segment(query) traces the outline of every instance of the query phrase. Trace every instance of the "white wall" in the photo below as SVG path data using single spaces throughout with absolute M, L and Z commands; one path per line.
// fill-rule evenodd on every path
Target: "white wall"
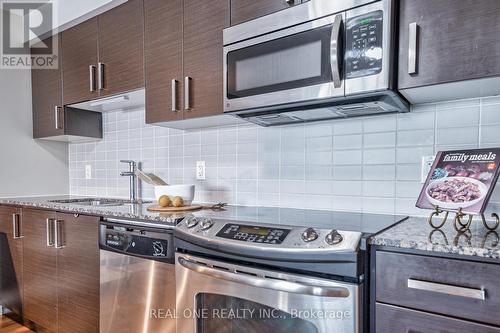
M 69 194 L 68 147 L 66 143 L 32 140 L 31 74 L 29 70 L 0 70 L 0 197 L 60 194 Z

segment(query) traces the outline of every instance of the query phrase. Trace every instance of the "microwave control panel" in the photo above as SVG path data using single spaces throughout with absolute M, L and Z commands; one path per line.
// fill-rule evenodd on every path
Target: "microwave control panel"
M 383 11 L 376 11 L 370 13 L 361 15 L 347 20 L 346 25 L 346 53 L 345 66 L 347 79 L 372 75 L 380 73 L 382 69 L 382 49 L 383 27 Z

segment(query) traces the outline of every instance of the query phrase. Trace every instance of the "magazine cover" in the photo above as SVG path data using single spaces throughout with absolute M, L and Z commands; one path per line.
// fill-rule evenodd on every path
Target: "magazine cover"
M 455 211 L 461 208 L 464 213 L 469 214 L 482 214 L 495 187 L 499 174 L 500 152 L 500 148 L 493 148 L 491 149 L 482 149 L 451 151 L 438 152 L 438 153 L 417 201 L 416 206 L 420 208 L 429 209 L 434 209 L 437 205 L 441 210 Z

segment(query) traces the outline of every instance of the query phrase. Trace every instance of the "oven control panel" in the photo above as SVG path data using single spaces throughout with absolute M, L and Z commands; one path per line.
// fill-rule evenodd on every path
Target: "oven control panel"
M 382 69 L 382 59 L 383 11 L 376 11 L 348 19 L 346 25 L 346 57 L 345 61 L 346 71 L 346 79 L 372 75 L 380 73 Z
M 221 230 L 216 234 L 216 237 L 255 243 L 280 244 L 283 242 L 291 230 L 290 229 L 272 228 L 256 226 L 229 223 L 223 226 Z

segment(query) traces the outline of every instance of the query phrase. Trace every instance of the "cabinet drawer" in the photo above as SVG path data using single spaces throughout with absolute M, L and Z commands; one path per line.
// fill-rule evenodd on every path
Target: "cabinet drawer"
M 398 305 L 440 314 L 455 316 L 465 319 L 498 325 L 500 325 L 500 286 L 499 282 L 500 274 L 500 265 L 472 262 L 460 260 L 383 252 L 376 252 L 376 300 L 380 302 Z
M 452 318 L 397 307 L 383 304 L 376 304 L 376 333 L 434 333 L 438 332 L 443 333 L 500 333 L 500 328 L 493 327 Z

